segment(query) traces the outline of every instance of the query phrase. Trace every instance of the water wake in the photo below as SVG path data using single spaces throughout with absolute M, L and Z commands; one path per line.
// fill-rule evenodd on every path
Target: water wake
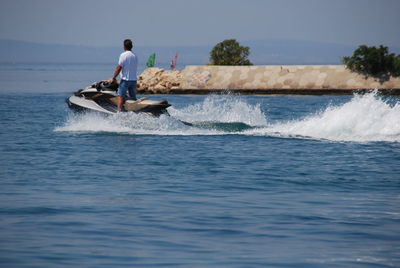
M 398 102 L 392 105 L 385 101 L 374 92 L 363 95 L 356 95 L 348 102 L 339 106 L 329 106 L 324 111 L 311 115 L 299 120 L 275 124 L 262 129 L 258 129 L 247 133 L 253 135 L 276 135 L 284 137 L 304 137 L 316 139 L 324 139 L 334 141 L 347 141 L 366 142 L 379 141 L 400 142 L 400 106 Z
M 90 112 L 82 114 L 70 114 L 64 126 L 56 128 L 56 131 L 79 132 L 106 132 L 143 135 L 223 135 L 234 132 L 237 132 L 257 126 L 263 126 L 267 125 L 266 117 L 261 110 L 260 105 L 251 105 L 247 103 L 240 97 L 211 95 L 205 98 L 202 103 L 190 105 L 182 109 L 167 108 L 171 116 L 162 115 L 158 118 L 146 114 L 124 113 L 116 115 L 107 116 Z M 186 125 L 182 122 L 191 122 L 193 126 Z
M 211 95 L 206 97 L 204 101 L 200 103 L 192 105 L 180 110 L 174 109 L 173 107 L 169 108 L 169 111 L 172 116 L 188 122 L 205 122 L 242 123 L 252 126 L 263 126 L 267 125 L 266 115 L 261 110 L 260 104 L 252 105 L 248 104 L 244 99 L 238 96 L 226 95 Z
M 172 107 L 168 109 L 171 115 L 157 118 L 145 114 L 125 113 L 113 116 L 108 116 L 92 113 L 70 115 L 64 125 L 56 128 L 56 131 L 79 132 L 106 132 L 142 135 L 224 135 L 228 134 L 262 136 L 269 136 L 307 138 L 322 140 L 366 142 L 378 141 L 400 142 L 400 106 L 398 102 L 391 104 L 383 99 L 374 92 L 363 95 L 356 95 L 348 102 L 338 106 L 330 105 L 324 110 L 292 121 L 269 124 L 266 117 L 259 104 L 251 105 L 242 98 L 237 96 L 208 96 L 201 102 L 179 109 Z M 194 126 L 186 126 L 182 121 L 191 122 Z

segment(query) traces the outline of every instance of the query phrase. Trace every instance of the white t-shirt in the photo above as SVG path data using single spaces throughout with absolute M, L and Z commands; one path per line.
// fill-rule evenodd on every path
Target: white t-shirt
M 131 51 L 126 51 L 120 54 L 118 65 L 120 65 L 122 68 L 120 75 L 121 79 L 123 80 L 132 81 L 136 81 L 137 79 L 137 70 L 138 60 L 136 55 Z

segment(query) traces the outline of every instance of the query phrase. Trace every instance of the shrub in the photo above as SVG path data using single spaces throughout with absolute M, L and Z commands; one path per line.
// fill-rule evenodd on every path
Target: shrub
M 392 73 L 393 76 L 396 77 L 400 76 L 400 55 L 397 55 L 394 60 L 394 65 Z
M 234 39 L 229 40 L 225 40 L 221 42 L 214 46 L 214 47 L 210 53 L 210 64 L 213 65 L 253 65 L 247 58 L 251 52 L 249 47 L 242 46 Z
M 363 45 L 356 49 L 351 57 L 343 57 L 342 60 L 346 67 L 352 71 L 361 73 L 367 76 L 381 77 L 384 76 L 396 76 L 400 75 L 400 58 L 393 53 L 389 53 L 388 48 L 384 46 L 374 47 L 375 46 L 370 47 Z

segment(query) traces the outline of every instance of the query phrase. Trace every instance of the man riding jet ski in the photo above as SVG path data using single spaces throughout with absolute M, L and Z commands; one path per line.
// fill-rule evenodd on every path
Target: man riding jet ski
M 116 91 L 118 88 L 118 84 L 110 81 L 101 81 L 85 88 L 75 92 L 74 95 L 66 99 L 68 106 L 72 109 L 77 111 L 90 110 L 110 114 L 116 114 L 118 111 L 117 104 L 118 106 L 118 97 Z M 146 98 L 142 98 L 136 101 L 132 100 L 126 100 L 123 105 L 123 112 L 133 112 L 137 113 L 142 112 L 149 113 L 155 116 L 158 116 L 162 114 L 168 114 L 167 109 L 170 105 L 167 100 L 154 101 Z

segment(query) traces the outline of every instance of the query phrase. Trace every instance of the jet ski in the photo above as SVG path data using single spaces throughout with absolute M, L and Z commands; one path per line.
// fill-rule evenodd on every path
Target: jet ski
M 118 84 L 107 81 L 102 81 L 93 84 L 87 87 L 74 92 L 74 95 L 66 99 L 69 108 L 75 111 L 85 111 L 89 110 L 109 114 L 117 114 L 117 94 Z M 168 114 L 167 108 L 171 106 L 167 100 L 154 101 L 147 98 L 142 98 L 138 100 L 124 100 L 123 112 L 147 113 L 155 116 L 159 116 L 162 114 Z

